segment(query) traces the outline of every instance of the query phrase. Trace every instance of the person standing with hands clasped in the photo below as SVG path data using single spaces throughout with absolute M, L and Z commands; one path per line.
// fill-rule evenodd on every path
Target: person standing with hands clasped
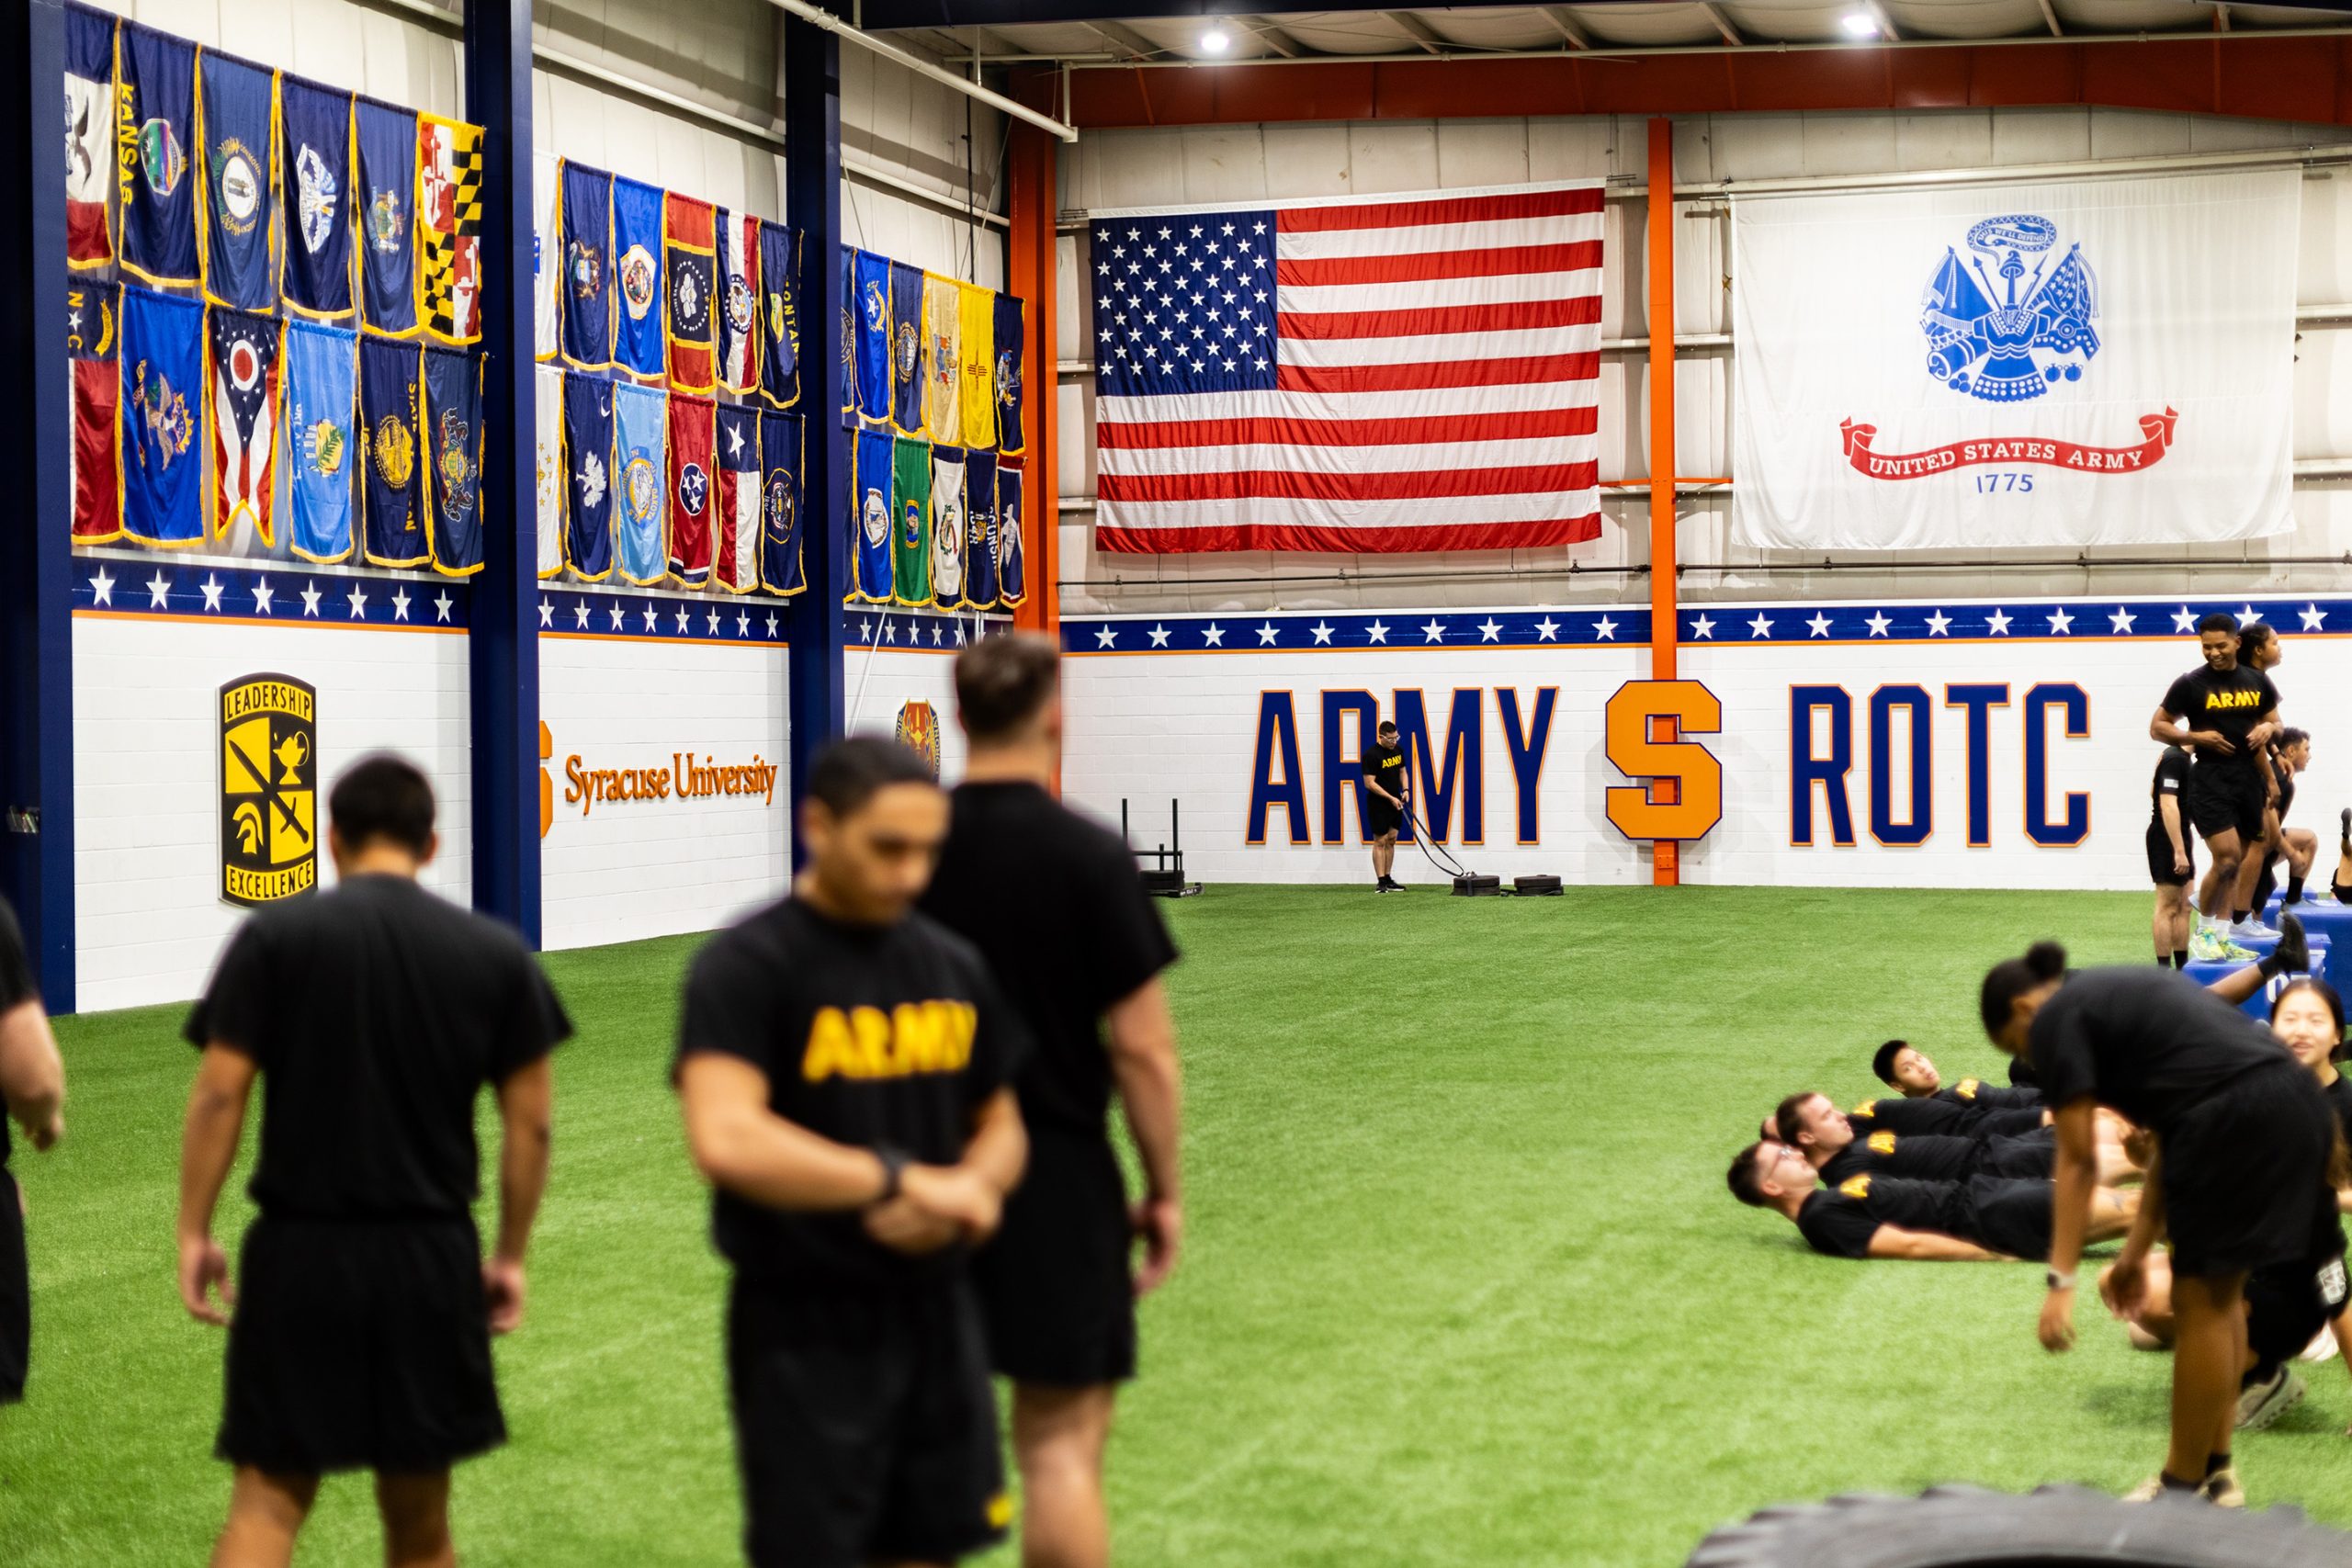
M 2053 1232 L 2039 1338 L 2052 1352 L 2072 1348 L 2075 1280 L 2097 1177 L 2096 1109 L 2106 1105 L 2154 1134 L 2157 1145 L 2134 1224 L 2106 1281 L 2109 1303 L 2120 1314 L 2135 1313 L 2146 1288 L 2145 1262 L 2158 1235 L 2169 1235 L 2177 1329 L 2170 1444 L 2163 1471 L 2130 1495 L 2138 1502 L 2176 1492 L 2226 1506 L 2245 1506 L 2231 1458 L 2241 1375 L 2250 1358 L 2244 1291 L 2251 1271 L 2300 1260 L 2336 1201 L 2330 1173 L 2343 1159 L 2335 1121 L 2312 1074 L 2237 1009 L 2175 972 L 2141 966 L 2068 972 L 2063 947 L 2044 941 L 1988 972 L 1981 991 L 1982 1023 L 1996 1046 L 2030 1061 L 2055 1121 L 2058 1147 Z
M 1026 1159 L 1027 1140 L 1010 1084 L 1027 1050 L 1027 1036 L 970 945 L 913 909 L 948 832 L 949 805 L 922 758 L 893 741 L 864 737 L 835 742 L 813 761 L 796 829 L 807 863 L 786 898 L 718 934 L 697 954 L 686 985 L 673 1077 L 694 1163 L 714 1188 L 714 1239 L 732 1269 L 726 1352 L 746 1517 L 745 1553 L 755 1568 L 832 1568 L 949 1563 L 1000 1539 L 1010 1518 L 981 1325 L 966 1273 L 968 1250 L 992 1235 Z
M 1365 750 L 1360 763 L 1367 797 L 1364 801 L 1364 827 L 1373 838 L 1372 858 L 1376 878 L 1374 891 L 1380 894 L 1405 890 L 1391 875 L 1399 832 L 1408 807 L 1410 772 L 1396 723 L 1383 720 L 1377 727 L 1374 744 Z

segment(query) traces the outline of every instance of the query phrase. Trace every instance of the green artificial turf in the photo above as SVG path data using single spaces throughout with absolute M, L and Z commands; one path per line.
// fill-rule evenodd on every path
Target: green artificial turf
M 2091 1302 L 2075 1354 L 2052 1359 L 2032 1339 L 2041 1285 L 2035 1267 L 1838 1262 L 1812 1256 L 1781 1218 L 1732 1201 L 1723 1168 L 1779 1095 L 1802 1087 L 1861 1099 L 1871 1046 L 1894 1032 L 1924 1043 L 1950 1077 L 2002 1070 L 1973 1023 L 1974 985 L 1987 961 L 2055 932 L 2085 961 L 2143 959 L 2143 897 L 1860 891 L 1578 889 L 1547 901 L 1221 887 L 1168 909 L 1188 956 L 1171 980 L 1189 1072 L 1190 1249 L 1176 1280 L 1144 1309 L 1144 1377 L 1122 1404 L 1111 1486 L 1124 1564 L 1673 1568 L 1709 1529 L 1768 1503 L 1962 1479 L 2016 1490 L 2059 1479 L 2121 1490 L 2154 1471 L 2163 1446 L 2167 1359 L 2132 1353 Z M 533 1262 L 530 1320 L 500 1351 L 511 1445 L 459 1472 L 456 1523 L 469 1564 L 635 1568 L 730 1562 L 738 1516 L 717 1349 L 721 1284 L 663 1074 L 689 939 L 550 955 L 547 964 L 582 1031 L 560 1056 L 556 1169 Z M 66 1146 L 15 1160 L 30 1199 L 38 1342 L 29 1403 L 0 1415 L 0 1560 L 18 1568 L 198 1562 L 226 1498 L 226 1471 L 210 1460 L 221 1341 L 176 1305 L 171 1239 L 178 1116 L 193 1055 L 175 1040 L 178 1008 L 61 1023 L 73 1086 Z M 2240 1450 L 2254 1503 L 2297 1500 L 2321 1517 L 2352 1524 L 2352 1387 L 2338 1365 L 2312 1369 L 2312 1399 Z M 330 1482 L 299 1561 L 354 1565 L 378 1560 L 365 1483 Z

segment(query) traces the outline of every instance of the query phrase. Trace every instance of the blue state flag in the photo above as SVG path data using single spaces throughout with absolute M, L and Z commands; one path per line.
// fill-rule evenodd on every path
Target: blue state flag
M 895 262 L 889 264 L 889 373 L 891 380 L 890 419 L 900 431 L 909 434 L 922 434 L 924 423 L 924 373 L 928 359 L 923 308 L 924 274 L 921 267 Z M 960 430 L 944 433 L 951 441 L 960 437 Z
M 660 582 L 668 576 L 666 447 L 667 429 L 666 394 L 658 389 L 616 383 L 612 388 L 615 414 L 616 458 L 619 468 L 617 506 L 618 570 L 625 581 L 641 587 Z
M 363 491 L 364 556 L 368 564 L 394 567 L 415 566 L 430 558 L 430 545 L 424 511 L 421 363 L 417 345 L 369 338 L 362 340 L 360 382 L 364 463 Z
M 967 518 L 966 573 L 962 604 L 967 608 L 989 609 L 996 607 L 1000 591 L 997 566 L 997 459 L 994 454 L 980 448 L 970 451 L 966 467 Z
M 196 283 L 199 265 L 196 229 L 197 181 L 193 169 L 195 45 L 138 23 L 123 23 L 118 33 L 117 167 L 121 221 L 121 265 L 131 276 L 150 283 L 181 285 Z
M 997 418 L 998 446 L 1006 455 L 1019 455 L 1026 449 L 1023 421 L 1025 400 L 1025 344 L 1024 300 L 1001 292 L 995 298 L 993 336 L 995 357 L 992 376 Z
M 767 592 L 783 597 L 805 591 L 801 538 L 803 505 L 803 418 L 796 414 L 766 412 L 761 416 L 761 449 L 763 468 L 760 567 L 761 584 Z
M 845 244 L 837 246 L 840 289 L 836 344 L 842 380 L 841 413 L 854 413 L 857 403 L 857 336 L 855 298 L 855 250 Z
M 355 104 L 362 290 L 366 323 L 370 330 L 393 337 L 410 337 L 419 332 L 414 201 L 417 183 L 418 127 L 414 112 L 362 99 Z
M 771 221 L 762 222 L 760 245 L 761 304 L 763 332 L 760 381 L 763 397 L 774 407 L 784 408 L 795 404 L 799 398 L 800 297 L 798 272 L 802 231 Z
M 205 337 L 202 303 L 127 286 L 123 290 L 120 349 L 122 448 L 122 533 L 143 543 L 175 547 L 201 543 L 205 537 L 202 472 L 207 459 L 201 438 L 201 358 Z
M 314 562 L 330 563 L 345 560 L 354 552 L 354 473 L 360 446 L 355 428 L 358 344 L 353 330 L 298 320 L 288 321 L 284 346 L 287 463 L 290 511 L 289 547 L 295 555 Z
M 1021 468 L 1009 464 L 999 464 L 996 514 L 998 604 L 1008 608 L 1019 605 L 1026 597 L 1022 527 L 1023 474 Z
M 276 304 L 274 167 L 272 133 L 273 73 L 228 56 L 207 52 L 200 57 L 200 123 L 202 128 L 204 190 L 198 211 L 204 233 L 203 282 L 205 295 L 215 303 L 247 310 L 267 310 Z
M 857 412 L 865 419 L 882 423 L 891 418 L 893 384 L 891 347 L 891 264 L 887 258 L 859 250 L 855 254 L 854 311 L 856 348 Z
M 577 368 L 608 368 L 614 361 L 614 323 L 613 177 L 605 172 L 566 161 L 561 167 L 560 211 L 562 236 L 559 292 L 560 303 L 560 350 L 565 361 Z
M 480 571 L 484 564 L 482 525 L 480 512 L 480 479 L 483 445 L 481 426 L 481 361 L 464 350 L 428 345 L 424 352 L 428 545 L 435 570 L 444 575 L 464 577 Z
M 565 559 L 574 574 L 587 581 L 603 581 L 614 570 L 614 536 L 615 384 L 599 377 L 571 374 L 564 377 L 563 448 L 566 482 Z
M 355 311 L 352 278 L 352 95 L 325 88 L 288 74 L 281 76 L 280 96 L 282 182 L 287 223 L 281 292 L 289 310 L 324 320 L 341 320 Z
M 888 431 L 859 429 L 855 434 L 853 502 L 846 520 L 854 534 L 854 572 L 851 598 L 869 603 L 887 604 L 894 602 L 892 513 L 895 438 Z
M 613 359 L 623 370 L 649 379 L 666 377 L 666 312 L 663 302 L 663 247 L 664 192 L 661 188 L 616 175 L 612 182 L 613 282 L 617 297 Z

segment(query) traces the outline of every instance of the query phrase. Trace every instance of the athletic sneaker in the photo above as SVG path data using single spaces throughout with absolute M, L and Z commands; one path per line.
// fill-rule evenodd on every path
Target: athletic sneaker
M 2282 973 L 2296 974 L 2309 970 L 2310 953 L 2306 931 L 2300 918 L 2290 912 L 2282 912 L 2280 919 L 2280 936 L 2273 952 Z
M 2236 1428 L 2250 1431 L 2266 1429 L 2305 1397 L 2306 1384 L 2289 1368 L 2282 1364 L 2269 1380 L 2243 1388 L 2237 1403 Z
M 2340 1347 L 2332 1327 L 2323 1327 L 2297 1359 L 2307 1363 L 2324 1363 L 2335 1358 L 2340 1352 Z
M 2189 940 L 2188 951 L 2193 961 L 2209 962 L 2228 962 L 2231 951 L 2239 951 L 2212 927 L 2200 923 L 2192 930 Z
M 2233 922 L 2227 928 L 2226 934 L 2233 938 L 2256 941 L 2275 941 L 2280 934 L 2279 931 L 2264 923 L 2259 915 L 2250 914 L 2245 918 Z
M 2201 1485 L 2192 1492 L 2166 1488 L 2160 1472 L 2138 1485 L 2120 1500 L 2127 1504 L 2151 1504 L 2162 1499 L 2183 1502 L 2213 1500 L 2207 1496 L 2205 1485 Z
M 2199 1490 L 2199 1495 L 2214 1506 L 2226 1509 L 2244 1509 L 2246 1505 L 2245 1495 L 2233 1467 L 2226 1468 L 2205 1479 Z

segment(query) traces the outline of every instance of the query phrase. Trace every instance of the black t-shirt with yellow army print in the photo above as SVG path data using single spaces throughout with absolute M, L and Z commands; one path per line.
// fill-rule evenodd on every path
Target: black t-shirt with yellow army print
M 1870 1243 L 1882 1225 L 1893 1225 L 1907 1231 L 1949 1233 L 1949 1224 L 1962 1190 L 1950 1183 L 1860 1174 L 1817 1190 L 1803 1202 L 1795 1221 L 1801 1233 L 1814 1249 L 1827 1256 L 1859 1259 L 1869 1257 Z
M 1949 1083 L 1927 1098 L 1946 1100 L 1955 1105 L 1973 1107 L 1980 1111 L 2038 1111 L 2041 1109 L 2041 1090 L 2021 1084 L 2004 1089 L 1999 1084 L 1988 1084 L 1982 1078 L 1962 1078 L 1957 1083 Z
M 797 898 L 786 898 L 718 935 L 698 953 L 686 984 L 677 1056 L 712 1051 L 742 1058 L 766 1074 L 771 1111 L 789 1122 L 838 1143 L 862 1147 L 892 1146 L 920 1164 L 953 1164 L 962 1156 L 975 1111 L 1011 1079 L 1029 1050 L 1027 1032 L 1001 998 L 975 948 L 926 916 L 911 914 L 892 927 L 864 927 L 831 919 Z M 740 1273 L 815 1287 L 917 1285 L 951 1277 L 966 1261 L 961 1246 L 911 1258 L 873 1241 L 856 1213 L 795 1213 L 769 1208 L 720 1190 L 713 1200 L 714 1239 Z
M 1933 1134 L 1957 1135 L 1963 1131 L 1971 1116 L 1965 1106 L 1937 1097 L 1912 1099 L 1892 1096 L 1863 1101 L 1848 1112 L 1859 1142 L 1876 1133 L 1886 1132 L 1904 1136 Z
M 1962 1180 L 1974 1172 L 1985 1145 L 1971 1137 L 1935 1134 L 1903 1135 L 1883 1128 L 1862 1135 L 1858 1128 L 1858 1137 L 1820 1167 L 1823 1181 L 1834 1186 L 1855 1176 L 1866 1174 L 1908 1179 L 1946 1181 Z
M 2162 704 L 2164 711 L 2183 721 L 2188 730 L 2218 732 L 2233 748 L 2227 752 L 2200 748 L 2195 752 L 2198 770 L 2219 768 L 2235 773 L 2255 774 L 2257 764 L 2246 738 L 2264 715 L 2278 707 L 2279 693 L 2267 675 L 2240 663 L 2227 672 L 2217 672 L 2203 664 L 2179 677 L 2171 684 Z
M 1361 766 L 1366 781 L 1375 782 L 1387 795 L 1400 801 L 1407 797 L 1407 753 L 1401 745 L 1393 750 L 1384 749 L 1375 742 L 1365 750 L 1361 760 Z M 1368 803 L 1376 810 L 1395 810 L 1389 799 L 1367 794 Z

